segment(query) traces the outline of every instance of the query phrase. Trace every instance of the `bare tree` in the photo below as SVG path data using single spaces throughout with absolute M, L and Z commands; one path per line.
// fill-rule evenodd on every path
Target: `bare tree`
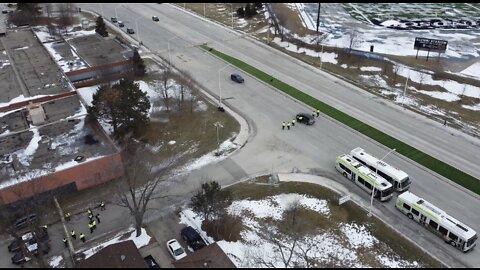
M 420 87 L 423 87 L 423 84 L 426 78 L 427 74 L 423 72 L 419 72 L 419 79 Z
M 136 233 L 137 237 L 141 235 L 141 229 L 146 211 L 149 210 L 148 206 L 149 202 L 156 199 L 165 198 L 170 195 L 160 194 L 155 189 L 165 181 L 165 176 L 174 163 L 174 159 L 168 159 L 164 161 L 162 166 L 154 168 L 152 164 L 147 160 L 148 154 L 144 145 L 138 144 L 130 140 L 126 145 L 124 150 L 125 174 L 119 182 L 117 189 L 116 195 L 118 199 L 117 205 L 127 208 L 132 216 L 134 217 Z
M 62 27 L 66 34 L 68 31 L 68 26 L 72 25 L 73 20 L 72 15 L 70 8 L 72 8 L 70 4 L 62 3 L 60 4 L 59 5 L 59 23 L 60 27 Z
M 168 83 L 172 76 L 172 72 L 170 66 L 166 66 L 160 76 L 160 79 L 161 85 L 156 85 L 155 89 L 154 89 L 162 98 L 166 107 L 166 111 L 170 111 L 169 102 L 169 97 L 170 99 L 168 92 L 169 88 Z
M 45 11 L 49 19 L 51 17 L 53 8 L 52 5 L 52 3 L 45 3 L 45 6 L 44 4 Z
M 352 29 L 349 35 L 348 43 L 349 47 L 349 53 L 351 52 L 352 48 L 353 48 L 357 47 L 360 43 L 359 34 L 358 36 L 358 31 L 356 29 Z
M 459 100 L 458 99 L 459 103 L 461 103 L 463 97 L 465 97 L 465 93 L 467 89 L 467 84 L 464 84 L 461 94 L 459 95 L 460 99 Z
M 401 66 L 396 64 L 393 65 L 394 79 L 394 84 L 397 80 L 397 77 L 398 73 L 401 69 Z

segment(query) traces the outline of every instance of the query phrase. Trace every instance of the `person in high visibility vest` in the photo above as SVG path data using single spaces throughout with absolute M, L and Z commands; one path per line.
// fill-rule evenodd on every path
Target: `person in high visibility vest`
M 94 220 L 93 219 L 92 224 L 93 229 L 96 229 L 96 221 Z
M 48 228 L 47 224 L 44 224 L 42 227 L 45 232 L 46 232 Z
M 71 230 L 71 234 L 72 238 L 76 239 L 76 234 L 74 230 Z
M 102 211 L 105 210 L 105 204 L 103 200 L 100 204 L 100 208 Z
M 287 125 L 288 130 L 290 130 L 290 126 L 291 126 L 290 122 L 288 122 Z
M 285 122 L 282 122 L 282 130 L 284 130 L 286 125 Z
M 93 233 L 94 228 L 93 230 L 93 225 L 94 224 L 90 223 L 88 224 L 88 228 L 89 228 L 91 233 Z
M 292 121 L 292 126 L 295 126 L 296 120 L 294 118 Z
M 320 110 L 317 109 L 316 111 L 317 117 L 320 115 Z
M 80 235 L 80 240 L 82 240 L 85 244 L 86 238 L 85 240 L 85 235 L 86 234 L 82 233 Z
M 63 240 L 62 240 L 66 248 L 67 246 L 68 248 L 68 242 L 66 238 L 64 236 Z
M 70 221 L 70 218 L 71 216 L 69 212 L 67 212 L 66 211 L 65 216 L 66 221 Z
M 89 208 L 88 207 L 87 212 L 89 215 L 92 214 L 92 210 Z

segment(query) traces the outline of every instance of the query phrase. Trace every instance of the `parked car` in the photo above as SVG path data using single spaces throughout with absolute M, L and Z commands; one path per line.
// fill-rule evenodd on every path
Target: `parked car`
M 159 18 L 156 16 L 152 16 L 152 20 L 155 21 L 159 21 Z
M 111 17 L 111 22 L 113 23 L 117 23 L 117 18 L 115 17 Z
M 313 116 L 309 114 L 305 113 L 300 113 L 296 115 L 296 120 L 300 123 L 302 123 L 308 125 L 313 125 L 315 122 L 315 120 Z
M 5 9 L 3 9 L 2 12 L 4 14 L 8 14 L 9 12 L 9 10 Z
M 127 28 L 127 33 L 132 34 L 134 34 L 136 32 L 132 29 L 134 28 Z
M 30 245 L 37 243 L 33 233 L 31 232 L 29 232 L 22 235 L 21 238 L 25 244 Z M 21 245 L 22 241 L 15 239 L 8 245 L 8 250 L 11 252 L 16 252 L 20 250 Z
M 37 221 L 37 215 L 35 214 L 29 214 L 29 215 L 22 217 L 16 220 L 15 224 L 14 225 L 17 230 L 21 229 L 25 227 L 30 223 L 33 223 Z
M 124 23 L 122 21 L 118 21 L 118 26 L 120 27 L 124 27 Z
M 40 244 L 36 243 L 31 245 L 27 245 L 27 250 L 31 252 L 33 255 L 37 256 L 38 254 L 38 248 L 41 248 L 45 255 L 46 254 L 50 251 L 50 245 L 46 242 Z M 17 252 L 16 252 L 14 256 L 11 259 L 13 264 L 17 264 L 19 265 L 29 261 L 32 259 L 31 257 L 24 255 L 22 251 L 21 250 Z
M 186 252 L 185 251 L 181 245 L 180 245 L 176 239 L 172 239 L 168 241 L 167 242 L 167 248 L 169 252 L 175 260 L 178 260 L 182 258 L 187 256 Z
M 205 242 L 203 240 L 200 235 L 195 229 L 190 226 L 186 227 L 181 230 L 181 236 L 184 241 L 186 241 L 189 246 L 195 251 L 202 248 L 206 246 Z
M 231 75 L 231 80 L 232 80 L 238 83 L 243 83 L 244 81 L 244 79 L 238 74 L 234 74 L 236 73 L 232 74 Z
M 149 267 L 150 268 L 161 268 L 160 266 L 153 257 L 152 255 L 147 255 L 149 256 L 144 257 L 144 259 Z

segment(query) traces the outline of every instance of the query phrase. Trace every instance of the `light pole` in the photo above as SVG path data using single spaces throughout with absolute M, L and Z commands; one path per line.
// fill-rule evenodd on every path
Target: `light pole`
M 140 40 L 138 26 L 138 20 L 144 17 L 142 16 L 135 19 L 135 20 L 137 35 L 138 43 L 140 49 L 141 40 L 140 42 Z
M 375 186 L 371 186 L 373 187 L 372 190 L 371 200 L 368 214 L 366 215 L 370 217 L 371 215 L 372 207 L 373 203 L 373 199 L 375 191 Z M 378 163 L 379 163 L 384 159 L 391 153 L 395 151 L 397 149 L 393 148 L 395 149 L 390 150 L 386 155 L 375 164 L 375 176 L 377 176 L 377 170 L 378 172 L 377 166 L 378 168 Z
M 227 65 L 218 70 L 219 80 L 219 103 L 218 108 L 221 108 L 221 99 L 222 101 L 221 94 L 221 83 L 220 76 L 221 71 L 231 65 L 229 64 L 227 64 Z
M 402 102 L 402 106 L 403 108 L 404 104 L 405 95 L 407 87 L 409 76 L 407 76 L 407 78 L 403 94 Z
M 100 3 L 101 9 L 101 13 L 103 18 L 104 18 L 103 9 L 102 3 Z
M 215 122 L 214 125 L 216 127 L 217 135 L 217 150 L 216 155 L 219 156 L 219 128 L 223 128 L 223 125 L 219 122 Z
M 115 15 L 117 19 L 117 23 L 119 20 L 119 18 L 117 12 L 117 8 L 120 7 L 121 7 L 121 5 L 117 5 L 115 8 Z
M 233 5 L 231 2 L 230 6 L 231 4 L 231 17 L 232 29 L 234 29 L 233 13 Z
M 174 39 L 179 37 L 180 36 L 175 36 L 171 38 L 168 40 L 168 46 L 169 58 L 170 66 L 172 66 L 171 54 L 170 45 L 170 41 L 172 41 Z

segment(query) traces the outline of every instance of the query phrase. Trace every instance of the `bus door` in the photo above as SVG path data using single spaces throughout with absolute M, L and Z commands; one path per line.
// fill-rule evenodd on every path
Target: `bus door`
M 426 216 L 421 213 L 420 214 L 420 223 L 422 224 L 426 224 Z
M 351 180 L 354 182 L 355 182 L 356 176 L 355 172 L 352 172 L 351 176 Z

